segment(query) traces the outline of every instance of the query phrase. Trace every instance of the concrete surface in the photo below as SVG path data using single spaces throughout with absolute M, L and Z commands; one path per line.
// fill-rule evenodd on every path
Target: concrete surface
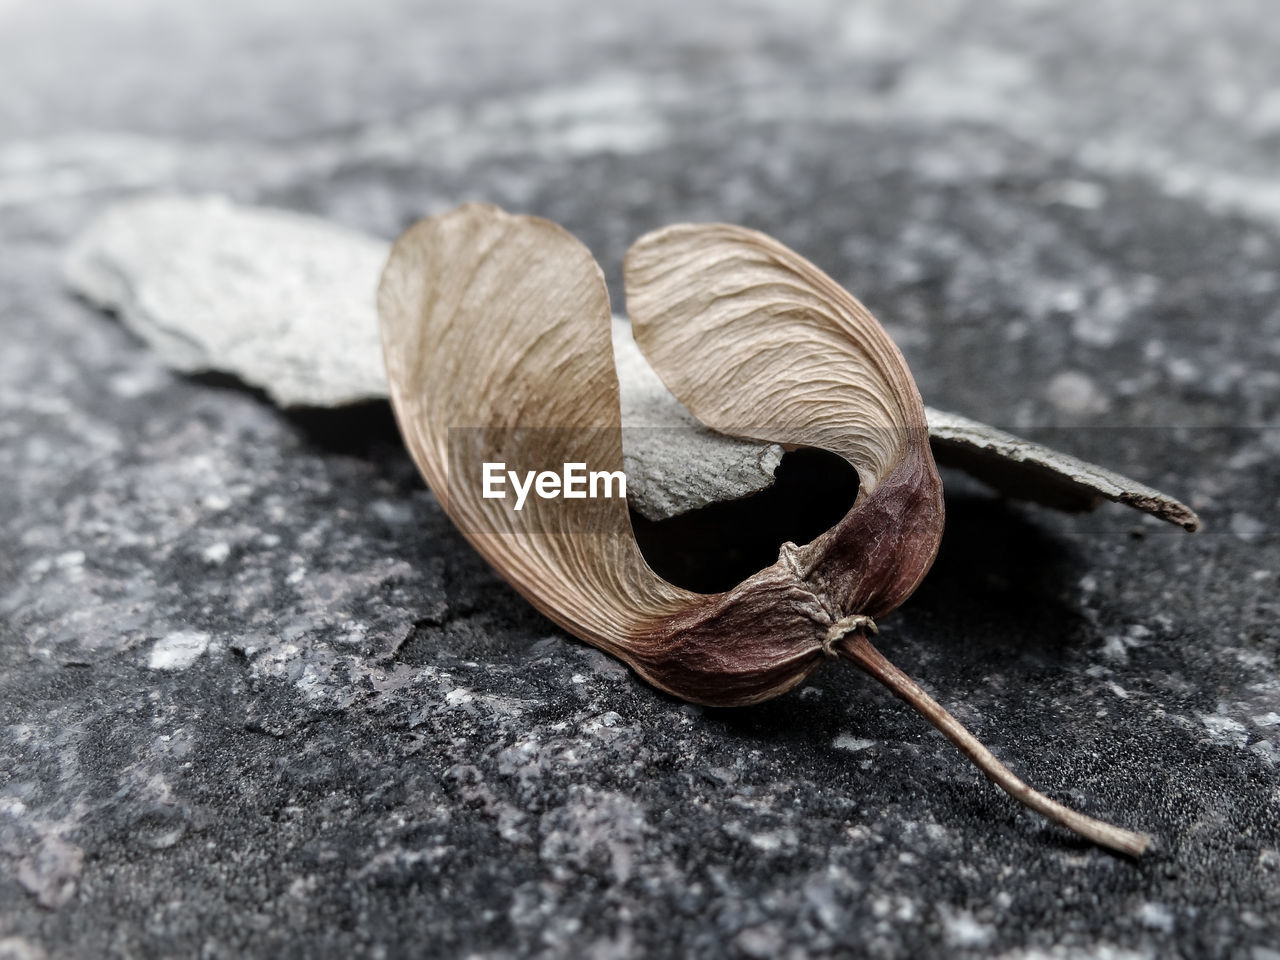
M 1280 24 L 1265 3 L 803 3 L 448 5 L 233 0 L 201 8 L 137 0 L 38 4 L 0 4 L 0 715 L 0 956 L 555 956 L 1156 958 L 1174 955 L 1275 960 L 1280 934 L 1280 698 L 1277 619 L 1280 371 Z M 956 481 L 942 557 L 918 594 L 884 626 L 883 647 L 1031 782 L 1092 813 L 1156 832 L 1161 849 L 1136 864 L 1091 849 L 1015 807 L 921 721 L 865 678 L 834 667 L 794 694 L 749 711 L 700 711 L 664 697 L 546 622 L 478 561 L 419 481 L 384 415 L 289 416 L 233 384 L 174 375 L 116 323 L 67 296 L 56 271 L 64 244 L 108 202 L 154 188 L 205 192 L 312 213 L 387 238 L 421 215 L 476 198 L 560 220 L 598 254 L 615 289 L 630 239 L 670 220 L 725 218 L 768 230 L 833 273 L 892 327 L 931 403 L 1053 443 L 1182 495 L 1206 522 L 1194 537 L 1113 507 L 1083 519 L 1001 502 Z

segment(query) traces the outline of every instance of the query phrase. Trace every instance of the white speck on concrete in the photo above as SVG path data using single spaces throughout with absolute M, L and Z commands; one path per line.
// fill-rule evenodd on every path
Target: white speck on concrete
M 205 548 L 202 552 L 202 556 L 205 561 L 213 565 L 220 565 L 228 559 L 230 552 L 230 545 L 223 541 L 219 541 Z
M 1249 735 L 1245 725 L 1229 717 L 1220 714 L 1201 716 L 1202 722 L 1215 742 L 1232 746 L 1242 747 L 1247 743 Z
M 1176 385 L 1185 386 L 1193 384 L 1199 380 L 1201 376 L 1199 369 L 1193 362 L 1185 358 L 1175 357 L 1167 360 L 1165 367 L 1169 377 Z
M 413 511 L 408 505 L 381 499 L 377 499 L 371 505 L 371 510 L 378 519 L 389 525 L 405 525 L 411 522 L 413 518 Z
M 849 734 L 845 733 L 837 736 L 833 742 L 833 746 L 837 749 L 846 750 L 852 752 L 857 752 L 867 749 L 876 745 L 876 741 L 869 739 L 856 738 Z
M 219 512 L 228 509 L 231 505 L 232 501 L 228 496 L 218 493 L 205 494 L 201 499 L 201 505 L 211 512 Z
M 462 687 L 458 687 L 448 692 L 445 696 L 445 702 L 451 706 L 456 706 L 468 704 L 472 702 L 474 698 L 471 691 Z
M 0 937 L 0 958 L 7 960 L 47 960 L 48 956 L 41 946 L 23 937 L 14 936 L 10 937 Z
M 1105 638 L 1103 646 L 1100 652 L 1103 658 L 1114 663 L 1125 663 L 1128 659 L 1128 645 L 1123 637 L 1113 635 Z
M 152 670 L 183 670 L 194 664 L 207 650 L 211 639 L 209 633 L 193 631 L 178 631 L 169 634 L 157 641 L 151 650 L 148 665 Z
M 1036 199 L 1041 203 L 1047 205 L 1060 205 L 1086 210 L 1098 210 L 1107 200 L 1107 191 L 1103 186 L 1094 182 L 1070 179 L 1047 182 L 1036 191 Z
M 1154 296 L 1156 285 L 1152 278 L 1147 277 L 1132 286 L 1110 285 L 1103 287 L 1092 304 L 1077 311 L 1072 326 L 1072 334 L 1079 340 L 1092 346 L 1103 347 L 1113 346 L 1120 338 L 1125 327 L 1138 309 L 1148 303 Z
M 54 835 L 48 835 L 42 840 L 35 850 L 19 862 L 14 875 L 19 884 L 45 908 L 56 909 L 65 905 L 74 897 L 84 862 L 83 850 Z
M 166 386 L 169 381 L 167 374 L 160 367 L 146 367 L 141 369 L 130 370 L 115 374 L 107 380 L 108 387 L 115 395 L 128 399 L 133 399 L 150 394 Z
M 1264 761 L 1270 766 L 1280 766 L 1280 749 L 1271 740 L 1259 740 L 1249 746 L 1249 750 Z
M 1078 416 L 1105 412 L 1111 406 L 1108 398 L 1100 392 L 1093 380 L 1087 375 L 1079 371 L 1068 370 L 1055 375 L 1049 382 L 1045 389 L 1045 396 L 1049 403 L 1062 413 Z
M 1251 542 L 1255 540 L 1265 532 L 1266 526 L 1263 522 L 1252 516 L 1241 512 L 1237 512 L 1232 515 L 1230 522 L 1231 531 L 1237 537 L 1246 542 Z
M 785 946 L 785 939 L 774 924 L 765 924 L 743 930 L 735 939 L 735 944 L 744 955 L 753 958 L 772 958 L 780 956 Z
M 949 945 L 961 948 L 980 948 L 989 943 L 994 935 L 994 930 L 989 926 L 978 922 L 970 912 L 966 911 L 953 912 L 945 909 L 942 912 L 943 933 Z
M 1097 943 L 1082 947 L 1069 947 L 1058 945 L 1048 949 L 1033 948 L 1025 950 L 1017 950 L 1000 954 L 1000 960 L 1157 960 L 1155 952 L 1140 952 L 1123 949 L 1107 943 Z
M 793 847 L 797 841 L 795 833 L 790 828 L 776 831 L 769 831 L 753 834 L 750 838 L 751 845 L 764 852 L 774 852 L 784 847 Z
M 1138 912 L 1138 917 L 1141 923 L 1149 929 L 1160 931 L 1166 933 L 1172 933 L 1175 925 L 1175 917 L 1169 908 L 1164 904 L 1148 902 L 1142 905 Z

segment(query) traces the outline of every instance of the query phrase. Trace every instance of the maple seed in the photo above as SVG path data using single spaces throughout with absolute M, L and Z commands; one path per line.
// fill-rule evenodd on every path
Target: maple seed
M 612 355 L 609 300 L 601 270 L 584 246 L 555 223 L 470 204 L 415 224 L 395 243 L 379 288 L 378 305 L 392 403 L 408 447 L 427 482 L 464 535 L 533 605 L 570 633 L 619 658 L 656 686 L 692 702 L 726 707 L 761 702 L 793 688 L 832 656 L 851 660 L 919 711 L 999 786 L 1024 804 L 1095 842 L 1135 856 L 1150 840 L 1067 809 L 1021 783 L 952 717 L 872 647 L 866 635 L 913 592 L 934 561 L 943 527 L 942 493 L 920 395 L 899 351 L 865 307 L 810 263 L 765 235 L 726 224 L 676 226 L 641 237 L 625 259 L 627 297 L 637 342 L 670 390 L 703 424 L 728 435 L 828 450 L 846 459 L 860 476 L 857 499 L 841 521 L 807 545 L 783 544 L 776 562 L 722 593 L 698 594 L 672 585 L 651 570 L 636 544 L 624 499 L 529 500 L 518 514 L 470 480 L 449 483 L 460 436 L 473 463 L 504 461 L 514 437 L 534 438 L 538 463 L 583 463 L 607 473 L 622 469 L 618 381 Z

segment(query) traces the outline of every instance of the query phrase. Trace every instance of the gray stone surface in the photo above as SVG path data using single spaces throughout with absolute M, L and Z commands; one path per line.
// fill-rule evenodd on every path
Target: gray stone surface
M 0 5 L 0 507 L 0 947 L 14 956 L 611 956 L 693 953 L 704 956 L 1269 957 L 1280 935 L 1280 683 L 1277 679 L 1280 473 L 1280 204 L 1275 19 L 1265 3 L 1091 3 L 647 4 L 456 5 L 415 12 L 395 3 L 224 2 L 213 7 L 86 2 Z M 749 711 L 700 711 L 669 700 L 548 624 L 477 560 L 421 485 L 386 421 L 366 411 L 326 418 L 286 413 L 225 382 L 176 377 L 120 326 L 66 296 L 57 275 L 59 251 L 99 210 L 137 190 L 205 192 L 311 213 L 380 236 L 469 198 L 560 220 L 597 251 L 616 290 L 624 247 L 643 230 L 677 219 L 730 219 L 763 228 L 814 259 L 888 321 L 932 403 L 1031 435 L 1184 495 L 1207 525 L 1193 538 L 1115 507 L 1081 519 L 997 501 L 953 478 L 943 555 L 917 595 L 884 625 L 883 647 L 1030 781 L 1091 812 L 1156 832 L 1161 849 L 1135 864 L 1086 848 L 1016 808 L 898 703 L 849 670 L 827 669 L 794 694 Z

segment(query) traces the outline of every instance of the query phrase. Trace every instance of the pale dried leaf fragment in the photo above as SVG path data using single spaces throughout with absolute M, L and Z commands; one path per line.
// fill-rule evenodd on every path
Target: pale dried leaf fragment
M 716 502 L 750 496 L 772 485 L 784 452 L 779 445 L 733 438 L 712 430 L 695 419 L 672 395 L 648 363 L 635 342 L 629 321 L 614 315 L 611 328 L 614 359 L 619 378 L 624 458 L 631 506 L 649 520 L 661 520 L 704 507 Z
M 938 463 L 962 469 L 1009 496 L 1034 501 L 1053 508 L 1071 511 L 1092 510 L 1104 499 L 1132 507 L 1193 532 L 1200 528 L 1200 519 L 1191 508 L 1172 497 L 1111 470 L 958 415 L 927 408 L 933 451 Z
M 242 207 L 218 196 L 182 197 L 160 195 L 133 199 L 113 205 L 91 223 L 70 245 L 63 262 L 63 273 L 73 290 L 97 305 L 118 312 L 123 322 L 155 347 L 168 365 L 183 372 L 226 371 L 263 390 L 280 406 L 339 406 L 385 396 L 385 383 L 372 300 L 388 246 L 380 240 L 313 217 L 282 210 Z

